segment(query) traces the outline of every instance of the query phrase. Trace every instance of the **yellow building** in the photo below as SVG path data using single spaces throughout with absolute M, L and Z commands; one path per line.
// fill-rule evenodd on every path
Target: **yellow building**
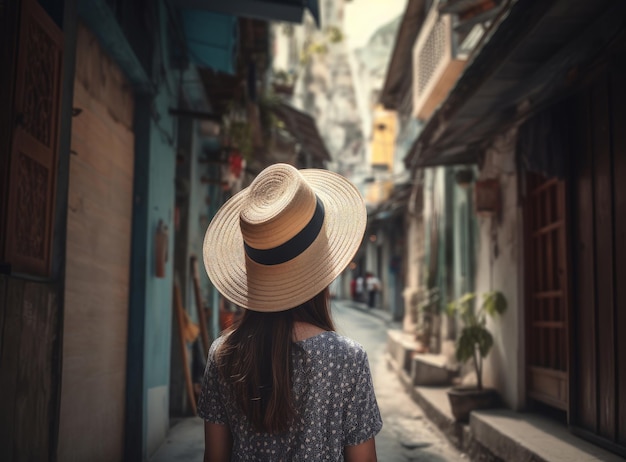
M 393 171 L 395 144 L 397 132 L 397 116 L 395 111 L 387 111 L 380 104 L 374 109 L 372 133 L 370 144 L 371 159 L 370 161 L 372 170 L 375 171 L 374 180 L 370 185 L 367 192 L 366 197 L 367 202 L 374 204 L 378 203 L 388 198 L 393 186 L 393 182 L 391 178 Z

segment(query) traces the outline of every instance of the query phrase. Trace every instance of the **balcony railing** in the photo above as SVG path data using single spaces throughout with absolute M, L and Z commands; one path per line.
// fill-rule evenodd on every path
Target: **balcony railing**
M 432 7 L 429 12 L 413 48 L 413 104 L 414 116 L 421 120 L 428 119 L 447 94 L 461 73 L 466 63 L 467 54 L 461 51 L 456 42 L 452 16 L 448 14 L 439 14 L 437 7 Z

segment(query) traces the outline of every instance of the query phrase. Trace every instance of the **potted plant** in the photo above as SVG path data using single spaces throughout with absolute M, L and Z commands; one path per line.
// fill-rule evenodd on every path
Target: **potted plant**
M 457 340 L 455 352 L 457 360 L 463 364 L 471 360 L 476 376 L 476 387 L 455 387 L 447 391 L 453 415 L 459 421 L 467 421 L 472 410 L 496 407 L 500 399 L 495 389 L 483 389 L 482 375 L 483 371 L 483 362 L 489 353 L 493 345 L 493 338 L 486 326 L 488 316 L 495 317 L 502 314 L 507 308 L 506 299 L 502 293 L 497 291 L 493 291 L 484 294 L 482 304 L 474 311 L 475 293 L 468 293 L 448 305 L 450 314 L 459 313 L 464 325 Z

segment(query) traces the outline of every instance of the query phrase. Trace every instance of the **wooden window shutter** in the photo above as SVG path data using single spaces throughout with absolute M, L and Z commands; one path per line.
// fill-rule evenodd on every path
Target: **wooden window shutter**
M 12 271 L 44 276 L 49 274 L 57 166 L 59 119 L 62 71 L 62 32 L 35 0 L 23 0 L 19 38 L 14 104 L 16 117 L 11 148 L 7 216 L 7 233 L 5 247 L 5 257 Z

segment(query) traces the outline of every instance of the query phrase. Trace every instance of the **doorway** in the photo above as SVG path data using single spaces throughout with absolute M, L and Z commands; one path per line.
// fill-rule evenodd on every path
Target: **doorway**
M 566 247 L 565 182 L 556 178 L 547 178 L 530 172 L 527 176 L 527 198 L 525 206 L 525 230 L 526 330 L 526 362 L 527 394 L 532 399 L 556 408 L 567 411 L 569 402 L 568 361 L 569 350 L 568 325 L 568 272 Z

